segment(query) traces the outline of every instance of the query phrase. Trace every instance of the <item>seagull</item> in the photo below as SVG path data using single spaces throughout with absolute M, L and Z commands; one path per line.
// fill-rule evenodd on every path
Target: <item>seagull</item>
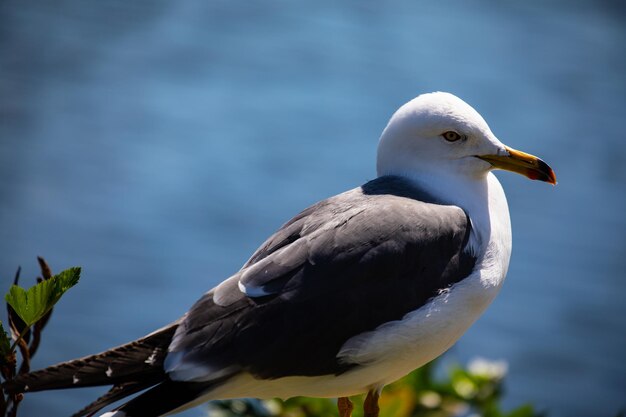
M 555 185 L 555 172 L 538 157 L 509 148 L 499 141 L 479 113 L 459 98 L 449 93 L 436 92 L 417 96 L 395 112 L 380 137 L 377 154 L 377 177 L 361 186 L 319 202 L 296 215 L 270 236 L 237 272 L 203 295 L 182 318 L 144 337 L 107 351 L 19 376 L 3 385 L 5 390 L 15 393 L 88 386 L 112 385 L 110 391 L 73 416 L 92 416 L 107 406 L 138 392 L 143 393 L 101 416 L 108 417 L 143 417 L 171 415 L 211 400 L 241 398 L 286 398 L 297 396 L 336 398 L 340 417 L 351 417 L 353 406 L 348 397 L 365 393 L 364 416 L 378 417 L 378 400 L 383 387 L 441 355 L 474 323 L 499 292 L 508 269 L 512 239 L 508 205 L 502 187 L 491 171 L 498 169 L 510 171 Z

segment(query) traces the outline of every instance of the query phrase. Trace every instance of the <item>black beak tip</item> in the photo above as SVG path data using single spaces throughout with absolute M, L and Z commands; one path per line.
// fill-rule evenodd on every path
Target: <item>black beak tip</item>
M 547 182 L 555 186 L 557 183 L 556 175 L 550 166 L 542 160 L 538 158 L 537 163 L 537 178 L 533 178 L 542 181 Z

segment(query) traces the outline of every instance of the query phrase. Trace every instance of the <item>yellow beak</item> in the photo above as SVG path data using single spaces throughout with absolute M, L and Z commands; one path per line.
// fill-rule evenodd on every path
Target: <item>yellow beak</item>
M 538 180 L 547 182 L 553 185 L 557 183 L 554 171 L 543 161 L 537 157 L 505 146 L 509 155 L 483 155 L 477 157 L 490 163 L 495 168 L 515 172 L 525 176 L 533 180 Z

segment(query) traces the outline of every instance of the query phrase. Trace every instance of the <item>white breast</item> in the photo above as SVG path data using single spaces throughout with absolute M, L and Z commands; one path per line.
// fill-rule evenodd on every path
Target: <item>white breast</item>
M 453 345 L 478 318 L 499 292 L 508 268 L 511 250 L 511 234 L 509 213 L 505 196 L 500 184 L 493 174 L 488 174 L 483 195 L 473 194 L 471 199 L 463 208 L 468 212 L 476 235 L 473 249 L 478 257 L 475 268 L 471 275 L 440 294 L 423 307 L 406 315 L 402 320 L 387 323 L 372 331 L 358 335 L 347 341 L 338 355 L 340 359 L 349 363 L 368 364 L 367 368 L 371 368 L 371 378 L 363 377 L 371 384 L 385 384 L 393 381 L 439 356 Z

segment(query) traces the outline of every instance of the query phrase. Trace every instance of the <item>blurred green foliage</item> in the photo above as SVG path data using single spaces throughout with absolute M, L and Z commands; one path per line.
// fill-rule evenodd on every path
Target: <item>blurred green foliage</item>
M 538 417 L 546 415 L 537 411 L 530 405 L 524 405 L 507 412 L 502 409 L 503 380 L 506 373 L 506 363 L 499 361 L 488 361 L 484 359 L 474 359 L 465 368 L 457 365 L 450 368 L 445 375 L 437 377 L 435 370 L 438 366 L 435 360 L 385 388 L 379 402 L 380 408 L 380 417 L 455 417 L 459 416 L 486 417 Z M 245 399 L 238 400 L 216 401 L 209 404 L 209 416 L 214 417 L 337 417 L 336 400 L 296 397 L 286 401 Z M 362 407 L 364 396 L 350 397 L 355 406 L 353 417 L 363 417 Z

